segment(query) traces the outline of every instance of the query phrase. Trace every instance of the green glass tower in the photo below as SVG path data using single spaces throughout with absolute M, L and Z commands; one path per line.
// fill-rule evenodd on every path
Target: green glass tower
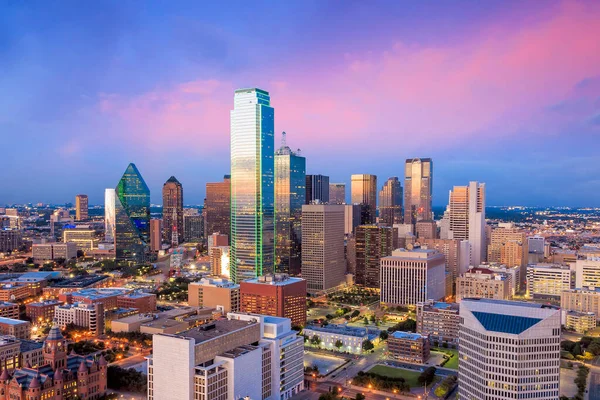
M 150 203 L 150 191 L 135 164 L 131 163 L 127 168 L 116 188 L 115 211 L 115 238 L 116 256 L 117 260 L 143 261 L 146 253 L 146 245 L 149 241 Z
M 232 281 L 237 282 L 274 272 L 275 223 L 274 217 L 274 110 L 271 106 L 269 93 L 260 89 L 252 88 L 236 90 L 234 96 L 234 108 L 231 112 L 231 253 L 230 270 Z

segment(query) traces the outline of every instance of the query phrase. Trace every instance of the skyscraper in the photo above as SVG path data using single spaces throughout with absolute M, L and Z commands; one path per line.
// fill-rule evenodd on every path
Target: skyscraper
M 84 194 L 80 194 L 76 196 L 76 221 L 80 221 L 87 220 L 88 218 L 88 196 Z
M 374 288 L 380 288 L 380 258 L 392 255 L 393 232 L 391 227 L 372 225 L 361 225 L 356 228 L 356 243 L 355 247 L 356 257 L 355 283 Z
M 379 223 L 390 227 L 394 224 L 398 224 L 403 222 L 402 205 L 403 197 L 403 193 L 401 184 L 397 177 L 390 177 L 384 184 L 379 193 Z
M 268 273 L 272 273 L 274 268 L 274 242 L 275 238 L 274 211 L 274 110 L 271 106 L 269 93 L 260 89 L 253 88 L 236 90 L 234 96 L 234 108 L 231 112 L 231 276 L 235 283 Z
M 313 293 L 331 288 L 339 285 L 343 282 L 346 268 L 344 253 L 344 205 L 332 205 L 314 204 L 302 206 L 302 276 L 307 282 L 307 291 Z
M 281 272 L 296 275 L 300 274 L 301 258 L 301 226 L 302 206 L 305 202 L 306 188 L 306 160 L 298 153 L 293 151 L 286 145 L 284 132 L 281 146 L 275 153 L 275 212 L 276 238 L 275 261 L 277 272 Z
M 107 188 L 105 191 L 105 203 L 104 207 L 105 215 L 105 241 L 114 244 L 115 240 L 115 234 L 116 222 L 115 218 L 116 200 L 116 194 L 115 189 Z
M 163 204 L 163 228 L 162 232 L 163 242 L 170 243 L 175 247 L 184 241 L 183 207 L 183 191 L 181 183 L 172 175 L 165 183 L 162 190 Z
M 216 232 L 228 235 L 230 235 L 231 227 L 231 182 L 230 175 L 225 175 L 222 182 L 206 183 L 206 197 L 203 211 L 205 214 L 204 229 L 205 227 L 204 236 L 207 237 Z
M 351 204 L 359 204 L 363 205 L 363 210 L 361 218 L 361 224 L 371 224 L 376 222 L 377 190 L 377 178 L 375 175 L 365 174 L 353 174 L 351 177 Z
M 150 203 L 150 191 L 135 164 L 131 163 L 127 168 L 115 190 L 116 194 L 115 203 L 115 235 L 116 257 L 119 260 L 143 261 L 147 245 L 149 241 Z
M 306 175 L 306 204 L 311 204 L 316 201 L 323 203 L 329 203 L 329 177 L 322 175 Z
M 345 196 L 346 198 L 346 187 L 345 183 L 330 183 L 329 188 L 329 204 L 346 204 Z
M 486 246 L 485 221 L 485 183 L 470 182 L 468 186 L 455 186 L 450 193 L 448 210 L 449 224 L 448 239 L 468 240 L 470 244 L 471 250 L 470 265 L 477 266 L 486 258 L 487 250 Z
M 157 252 L 161 250 L 162 246 L 162 236 L 161 234 L 163 230 L 163 219 L 150 219 L 150 250 L 153 252 Z
M 417 221 L 432 219 L 432 190 L 433 164 L 431 158 L 416 158 L 414 159 L 407 159 L 405 163 L 404 208 L 404 223 L 415 225 Z

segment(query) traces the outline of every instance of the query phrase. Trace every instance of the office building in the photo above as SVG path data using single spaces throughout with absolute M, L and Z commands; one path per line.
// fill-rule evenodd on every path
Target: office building
M 4 283 L 6 284 L 0 283 L 0 301 L 17 301 L 24 300 L 32 295 L 30 288 L 24 284 Z
M 344 205 L 330 205 L 314 204 L 302 206 L 302 276 L 306 281 L 308 292 L 314 293 L 336 287 L 344 282 L 346 267 L 344 255 Z
M 555 400 L 559 398 L 560 370 L 560 338 L 561 330 L 560 311 L 555 307 L 539 304 L 520 302 L 478 299 L 465 299 L 460 306 L 461 323 L 459 329 L 459 383 L 458 394 L 461 399 L 487 399 L 491 400 L 522 399 Z
M 152 293 L 148 293 L 140 291 L 135 291 L 120 295 L 117 298 L 117 307 L 121 309 L 136 309 L 140 313 L 144 313 L 155 312 L 157 307 L 157 298 L 156 294 Z
M 468 186 L 456 186 L 450 191 L 448 208 L 449 226 L 448 239 L 468 240 L 471 248 L 470 265 L 476 266 L 486 259 L 485 212 L 485 184 L 477 182 L 470 182 Z
M 592 312 L 587 312 L 587 313 L 575 311 L 565 311 L 565 318 L 566 316 L 565 325 L 566 329 L 572 330 L 578 333 L 583 334 L 592 329 L 595 329 L 597 325 L 597 321 L 596 314 Z
M 492 230 L 491 234 L 490 243 L 488 247 L 488 257 L 487 261 L 491 263 L 494 262 L 503 264 L 509 266 L 513 266 L 517 265 L 521 267 L 523 279 L 526 273 L 525 268 L 527 260 L 527 241 L 525 232 L 509 225 L 507 226 L 502 226 Z
M 403 200 L 403 193 L 401 184 L 398 177 L 390 177 L 384 184 L 379 192 L 379 223 L 391 227 L 395 224 L 403 223 L 403 212 L 402 208 Z
M 482 265 L 479 267 L 488 269 L 493 272 L 502 274 L 506 276 L 509 282 L 511 296 L 514 296 L 520 289 L 521 275 L 521 270 L 519 266 L 508 267 L 505 265 L 494 263 Z
M 459 304 L 455 303 L 451 303 L 437 302 L 430 300 L 429 301 L 417 303 L 416 312 L 416 324 L 417 322 L 416 332 L 423 335 L 427 335 L 431 341 L 440 345 L 445 343 L 454 347 L 458 344 L 458 328 L 460 320 L 459 313 Z
M 110 310 L 118 308 L 118 297 L 133 291 L 131 289 L 119 288 L 87 288 L 81 290 L 58 294 L 58 298 L 61 302 L 70 304 L 75 303 L 91 304 L 102 303 L 105 310 Z
M 150 220 L 150 250 L 153 252 L 159 252 L 162 248 L 162 242 L 163 220 L 161 219 L 154 218 Z
M 211 270 L 213 276 L 221 276 L 230 277 L 230 246 L 211 246 L 209 253 Z
M 377 178 L 375 175 L 365 174 L 353 174 L 351 177 L 351 204 L 361 204 L 361 224 L 363 225 L 376 223 L 377 197 Z
M 102 303 L 89 304 L 77 303 L 72 304 L 66 304 L 55 306 L 55 312 L 54 319 L 60 328 L 65 328 L 67 325 L 72 324 L 79 327 L 87 328 L 93 335 L 98 336 L 104 334 L 104 308 Z
M 13 336 L 19 339 L 29 339 L 31 335 L 31 323 L 27 321 L 22 321 L 22 320 L 3 317 L 0 317 L 0 335 L 6 335 Z
M 367 328 L 356 327 L 345 325 L 327 324 L 329 325 L 308 325 L 303 330 L 303 334 L 307 337 L 311 339 L 316 336 L 320 339 L 320 346 L 328 350 L 356 354 L 363 354 L 362 343 L 366 340 L 375 339 L 378 335 L 370 335 Z M 336 346 L 337 341 L 341 341 L 342 347 Z
M 276 235 L 275 264 L 277 272 L 299 275 L 301 267 L 301 227 L 302 207 L 305 203 L 306 193 L 306 160 L 297 152 L 293 151 L 286 145 L 285 132 L 283 132 L 282 146 L 275 152 L 275 219 Z
M 414 159 L 407 159 L 405 163 L 404 203 L 404 223 L 414 225 L 419 221 L 424 220 L 432 220 L 432 191 L 433 169 L 433 164 L 431 158 L 416 158 Z
M 416 236 L 419 241 L 425 239 L 436 239 L 438 235 L 437 234 L 437 225 L 435 221 L 428 220 L 430 221 L 423 220 L 416 223 L 415 228 L 415 232 Z
M 395 305 L 412 306 L 430 299 L 437 300 L 444 299 L 446 287 L 445 259 L 443 254 L 431 249 L 417 249 L 411 250 L 400 249 L 392 251 L 392 255 L 381 259 L 381 303 L 388 305 Z
M 181 183 L 172 175 L 163 185 L 162 193 L 163 207 L 162 214 L 163 225 L 162 236 L 164 242 L 169 243 L 173 246 L 177 246 L 184 241 L 183 205 L 183 189 Z
M 527 237 L 528 260 L 527 261 L 528 264 L 536 264 L 541 262 L 544 260 L 546 251 L 546 245 L 545 238 L 541 236 L 536 235 L 534 236 Z
M 346 183 L 329 183 L 329 204 L 346 204 Z
M 23 243 L 22 238 L 22 234 L 20 230 L 14 229 L 2 229 L 0 226 L 0 253 L 11 252 L 21 247 Z
M 47 301 L 35 302 L 26 304 L 26 315 L 34 324 L 49 323 L 53 321 L 55 312 L 55 307 L 63 303 L 57 300 L 45 300 Z
M 187 215 L 184 213 L 183 221 L 184 225 L 184 240 L 187 242 L 200 242 L 205 238 L 204 233 L 205 230 L 204 225 L 204 219 L 203 215 L 199 214 Z
M 455 294 L 455 280 L 462 273 L 467 271 L 468 269 L 470 254 L 468 246 L 465 248 L 460 246 L 461 242 L 459 240 L 449 239 L 420 239 L 419 242 L 423 248 L 432 249 L 436 250 L 445 256 L 447 277 L 447 291 L 446 295 L 450 296 Z
M 63 231 L 63 243 L 76 243 L 77 249 L 82 251 L 87 252 L 94 249 L 98 246 L 98 241 L 95 230 L 87 226 L 79 226 L 75 228 L 65 228 Z
M 274 206 L 275 199 L 274 186 L 274 110 L 271 106 L 269 93 L 256 88 L 236 90 L 234 97 L 234 109 L 231 113 L 231 267 L 231 278 L 235 283 L 268 273 L 272 273 L 274 269 L 274 247 L 275 243 Z
M 141 261 L 145 260 L 146 247 L 149 242 L 150 226 L 150 191 L 135 164 L 130 163 L 119 182 L 115 190 L 115 240 L 116 260 Z
M 306 323 L 306 302 L 307 284 L 306 280 L 294 277 L 284 274 L 278 274 L 274 275 L 266 275 L 250 280 L 244 281 L 240 283 L 240 311 L 248 313 L 266 315 L 287 318 L 291 320 L 292 326 L 304 326 Z
M 305 204 L 329 204 L 329 177 L 322 175 L 306 175 L 305 180 L 306 193 L 305 196 Z
M 387 226 L 367 225 L 361 225 L 356 228 L 356 233 L 355 258 L 356 262 L 355 273 L 355 283 L 367 287 L 376 288 L 380 288 L 380 261 L 382 257 L 390 256 L 392 254 L 393 234 L 392 228 Z
M 587 289 L 581 288 L 576 289 L 566 290 L 561 293 L 561 309 L 564 311 L 574 311 L 586 313 L 594 313 L 597 317 L 600 317 L 600 288 Z
M 36 262 L 40 262 L 59 259 L 69 260 L 77 257 L 77 244 L 73 242 L 69 242 L 65 243 L 57 243 L 35 244 L 32 245 L 32 256 Z
M 174 335 L 157 334 L 153 338 L 153 354 L 148 357 L 148 400 L 223 400 L 244 398 L 253 399 L 288 399 L 304 389 L 303 359 L 303 339 L 292 330 L 289 319 L 249 314 L 230 313 L 227 320 L 220 320 Z
M 75 220 L 78 221 L 84 221 L 88 219 L 89 218 L 88 209 L 88 196 L 84 194 L 78 194 L 76 197 L 75 206 L 76 204 L 76 215 Z
M 478 298 L 504 300 L 512 298 L 510 280 L 506 274 L 494 272 L 486 268 L 475 267 L 460 275 L 456 281 L 456 301 L 459 302 L 465 298 Z
M 575 287 L 580 288 L 588 287 L 593 288 L 600 288 L 600 258 L 596 257 L 589 257 L 585 259 L 580 259 L 576 260 L 575 265 L 576 278 Z
M 361 224 L 361 205 L 357 204 L 344 204 L 344 231 L 345 235 L 350 235 L 354 234 L 355 228 Z
M 229 281 L 225 279 L 208 278 L 204 278 L 199 281 L 190 283 L 188 287 L 188 305 L 195 307 L 206 307 L 213 308 L 220 310 L 224 313 L 233 312 L 238 312 L 240 309 L 240 285 Z
M 570 270 L 569 266 L 546 264 L 527 265 L 527 293 L 531 298 L 538 299 L 542 299 L 560 301 L 560 297 L 563 291 L 575 288 L 575 271 Z
M 104 211 L 105 215 L 104 219 L 105 237 L 105 242 L 114 244 L 116 236 L 116 193 L 115 189 L 111 188 L 105 189 L 105 194 Z
M 15 319 L 19 319 L 19 305 L 15 303 L 4 301 L 0 301 L 0 317 Z
M 10 336 L 0 336 L 0 365 L 3 371 L 4 369 L 11 371 L 21 366 L 20 362 L 21 344 L 20 346 L 21 341 L 20 340 Z M 2 393 L 0 393 L 0 400 L 2 397 Z
M 206 194 L 205 205 L 203 211 L 206 217 L 204 227 L 205 227 L 204 238 L 216 232 L 220 232 L 229 235 L 231 228 L 231 180 L 230 175 L 225 175 L 222 182 L 206 183 Z
M 392 360 L 409 362 L 410 363 L 424 364 L 430 358 L 430 341 L 428 336 L 417 333 L 412 333 L 399 331 L 395 331 L 389 335 L 387 342 L 389 356 Z

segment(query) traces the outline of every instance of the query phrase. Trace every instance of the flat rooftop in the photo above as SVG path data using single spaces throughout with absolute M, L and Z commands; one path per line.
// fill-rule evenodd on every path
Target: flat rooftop
M 242 283 L 260 284 L 267 285 L 279 286 L 283 286 L 305 281 L 304 279 L 296 277 L 292 277 L 285 274 L 277 274 L 275 275 L 267 275 L 243 281 Z
M 485 299 L 483 298 L 463 298 L 460 302 L 474 302 L 491 304 L 498 305 L 516 306 L 541 309 L 545 308 L 550 309 L 559 309 L 559 307 L 550 305 L 528 302 L 508 300 Z
M 104 280 L 109 277 L 106 275 L 95 275 L 91 276 L 82 276 L 69 279 L 65 279 L 57 282 L 51 285 L 52 288 L 84 288 L 86 287 Z
M 420 340 L 424 338 L 426 336 L 420 335 L 422 334 L 407 332 L 400 331 L 396 331 L 392 333 L 392 337 L 399 339 L 416 340 Z
M 17 325 L 26 324 L 30 323 L 27 321 L 23 321 L 21 320 L 8 318 L 4 317 L 0 317 L 0 324 L 13 325 Z
M 252 325 L 258 325 L 258 322 L 237 320 L 218 320 L 180 333 L 179 332 L 178 336 L 194 339 L 196 344 L 197 344 L 225 335 Z
M 71 293 L 72 296 L 84 297 L 93 300 L 101 299 L 114 296 L 123 296 L 129 294 L 130 289 L 120 288 L 105 288 L 97 289 L 94 288 L 90 289 L 86 289 Z
M 356 327 L 352 327 L 345 325 L 340 325 L 330 324 L 326 326 L 309 325 L 304 328 L 309 329 L 315 331 L 342 335 L 360 337 L 364 337 L 368 335 L 367 329 L 363 328 Z

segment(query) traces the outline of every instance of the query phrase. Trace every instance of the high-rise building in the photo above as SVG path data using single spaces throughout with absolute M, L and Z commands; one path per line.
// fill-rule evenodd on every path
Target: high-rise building
M 107 188 L 105 191 L 105 201 L 104 208 L 105 216 L 104 220 L 105 234 L 105 241 L 114 244 L 116 235 L 115 233 L 116 227 L 116 193 L 115 189 Z
M 398 224 L 403 222 L 403 214 L 402 209 L 403 197 L 403 193 L 401 184 L 397 177 L 390 177 L 384 184 L 379 193 L 379 223 L 390 227 L 394 224 Z
M 23 244 L 22 235 L 21 231 L 14 229 L 6 230 L 0 229 L 0 252 L 9 252 L 19 248 Z
M 89 216 L 88 215 L 88 196 L 84 194 L 78 194 L 76 197 L 76 202 L 75 200 L 76 208 L 76 221 L 80 221 L 87 220 Z
M 240 311 L 248 313 L 267 315 L 288 318 L 292 321 L 292 326 L 304 326 L 306 323 L 306 302 L 307 284 L 306 280 L 284 274 L 277 274 L 273 275 L 267 275 L 241 282 L 240 285 Z
M 490 263 L 499 263 L 510 267 L 517 266 L 521 267 L 520 276 L 523 281 L 526 275 L 527 255 L 528 255 L 527 246 L 526 233 L 517 228 L 508 225 L 506 226 L 500 226 L 492 230 L 491 234 L 490 243 L 488 247 L 488 256 L 487 261 Z M 517 288 L 522 287 L 522 282 L 518 282 Z
M 588 257 L 585 259 L 577 260 L 575 264 L 576 282 L 575 281 L 576 288 L 600 288 L 600 259 L 596 257 Z
M 306 279 L 308 292 L 313 293 L 335 287 L 344 282 L 346 266 L 344 255 L 344 205 L 332 205 L 314 204 L 302 206 L 302 277 Z
M 121 260 L 141 261 L 144 259 L 150 231 L 150 191 L 135 164 L 131 163 L 127 168 L 115 190 L 116 194 L 115 203 L 115 235 L 116 259 Z
M 392 255 L 393 232 L 392 227 L 372 225 L 361 225 L 356 228 L 356 243 L 355 250 L 356 254 L 355 283 L 367 287 L 376 288 L 380 288 L 380 258 Z
M 432 191 L 433 169 L 433 164 L 431 158 L 416 158 L 414 159 L 407 159 L 405 163 L 404 205 L 404 223 L 415 225 L 417 221 L 426 220 L 432 220 Z
M 415 233 L 418 239 L 437 239 L 437 225 L 435 221 L 428 220 L 424 220 L 416 223 L 415 228 Z
M 479 298 L 505 300 L 512 298 L 511 281 L 506 274 L 499 272 L 495 272 L 486 268 L 475 267 L 464 273 L 456 279 L 456 301 L 459 302 L 463 299 L 468 298 Z
M 163 229 L 163 219 L 150 219 L 150 248 L 152 252 L 159 252 L 162 248 L 162 235 L 161 233 Z
M 447 295 L 456 294 L 455 285 L 455 281 L 458 276 L 468 270 L 470 253 L 467 248 L 466 251 L 461 251 L 461 243 L 459 240 L 449 239 L 420 239 L 419 241 L 422 246 L 430 249 L 434 249 L 445 255 L 446 262 L 447 276 L 449 281 L 447 284 Z
M 169 243 L 173 246 L 177 246 L 184 241 L 183 203 L 183 191 L 181 183 L 172 175 L 164 184 L 162 189 L 163 209 L 163 227 L 162 234 L 164 242 Z
M 330 183 L 329 188 L 329 204 L 346 204 L 346 183 Z
M 218 232 L 229 235 L 231 230 L 231 180 L 230 175 L 225 175 L 222 182 L 206 183 L 206 197 L 203 211 L 205 214 L 204 228 L 205 226 L 204 236 L 205 238 L 216 232 Z
M 471 248 L 470 265 L 477 266 L 486 258 L 485 213 L 485 184 L 476 182 L 470 182 L 468 186 L 455 186 L 451 192 L 450 190 L 448 212 L 449 210 L 449 228 L 448 239 L 468 240 Z
M 344 204 L 344 210 L 345 226 L 344 231 L 345 235 L 352 235 L 354 232 L 356 227 L 360 225 L 361 217 L 361 205 L 357 204 Z
M 80 327 L 88 328 L 90 332 L 96 336 L 103 335 L 105 327 L 104 316 L 104 307 L 103 303 L 86 304 L 82 303 L 75 303 L 73 304 L 65 304 L 55 306 L 54 319 L 59 326 L 63 328 L 70 324 L 73 324 Z
M 198 213 L 193 214 L 189 213 L 187 215 L 184 209 L 183 223 L 184 225 L 184 240 L 187 242 L 197 242 L 201 241 L 204 237 L 204 219 L 203 215 Z
M 390 305 L 412 305 L 429 300 L 440 300 L 445 298 L 446 284 L 445 261 L 444 255 L 435 250 L 429 249 L 416 249 L 409 251 L 403 249 L 393 250 L 391 256 L 381 258 L 381 302 Z
M 231 277 L 235 283 L 269 273 L 274 271 L 274 248 L 275 242 L 274 207 L 275 196 L 274 187 L 274 110 L 271 106 L 269 93 L 258 88 L 235 90 L 234 107 L 231 113 Z
M 460 306 L 459 349 L 459 398 L 464 399 L 485 399 L 494 400 L 519 399 L 556 400 L 559 396 L 560 372 L 560 345 L 561 325 L 560 310 L 556 307 L 540 304 L 510 301 L 479 299 L 464 299 Z
M 285 141 L 285 132 L 283 132 L 282 146 L 275 152 L 275 219 L 276 235 L 275 264 L 277 272 L 299 275 L 301 265 L 301 225 L 302 207 L 305 203 L 306 189 L 306 160 L 297 152 L 292 151 Z
M 306 189 L 305 204 L 320 203 L 329 203 L 329 176 L 319 175 L 306 175 L 305 182 Z
M 535 235 L 536 236 L 527 237 L 528 258 L 527 263 L 530 264 L 535 264 L 543 261 L 545 256 L 545 251 L 546 245 L 544 237 Z
M 361 204 L 363 207 L 363 211 L 361 217 L 361 225 L 372 224 L 376 222 L 377 198 L 377 178 L 375 175 L 365 174 L 353 174 L 351 177 L 351 204 Z

